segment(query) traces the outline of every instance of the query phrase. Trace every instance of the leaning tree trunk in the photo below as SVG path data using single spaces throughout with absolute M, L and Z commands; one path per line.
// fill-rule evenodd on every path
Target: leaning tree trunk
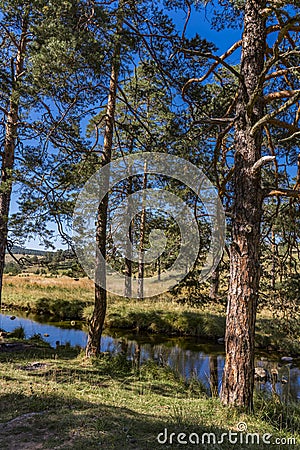
M 86 357 L 96 356 L 100 354 L 100 343 L 106 312 L 107 303 L 106 280 L 106 266 L 99 261 L 99 251 L 105 260 L 106 256 L 107 224 L 108 202 L 108 192 L 101 202 L 98 209 L 96 236 L 97 252 L 96 258 L 95 281 L 95 300 L 93 313 L 89 323 L 88 339 L 86 349 Z M 120 69 L 121 45 L 121 36 L 123 25 L 123 13 L 122 15 L 123 0 L 119 1 L 119 17 L 116 30 L 116 42 L 113 55 L 106 115 L 102 159 L 102 166 L 109 164 L 111 160 L 113 140 L 114 124 L 118 80 Z M 109 173 L 106 180 L 102 180 L 103 186 L 106 192 L 108 191 L 109 181 Z
M 0 187 L 0 308 L 1 306 L 4 268 L 5 262 L 5 255 L 7 243 L 8 227 L 8 219 L 10 208 L 10 203 L 12 191 L 12 185 L 13 179 L 12 172 L 14 167 L 15 153 L 15 149 L 17 140 L 19 105 L 20 99 L 19 88 L 20 82 L 24 68 L 24 60 L 26 51 L 27 37 L 28 19 L 26 15 L 23 20 L 22 31 L 18 45 L 16 60 L 12 72 L 12 88 L 9 105 L 6 118 L 4 145 L 2 156 Z
M 264 58 L 266 38 L 266 26 L 262 11 L 266 2 L 259 0 L 247 0 L 245 6 L 244 26 L 241 63 L 241 73 L 236 111 L 234 193 L 232 237 L 232 243 L 230 251 L 230 276 L 225 339 L 226 357 L 222 383 L 221 399 L 223 404 L 240 407 L 251 410 L 253 406 L 254 372 L 254 343 L 256 312 L 260 277 L 259 255 L 260 241 L 260 226 L 262 215 L 262 195 L 260 169 L 256 170 L 252 167 L 261 157 L 262 134 L 260 128 L 252 133 L 251 128 L 263 115 L 263 104 L 261 88 L 257 90 L 260 85 L 260 78 L 264 65 Z

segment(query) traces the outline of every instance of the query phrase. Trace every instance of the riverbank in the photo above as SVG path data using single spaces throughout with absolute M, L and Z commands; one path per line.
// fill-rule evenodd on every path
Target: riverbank
M 108 296 L 108 305 L 105 326 L 107 330 L 116 329 L 166 335 L 167 336 L 190 336 L 211 339 L 216 341 L 225 335 L 225 310 L 223 306 L 215 304 L 199 308 L 178 304 L 171 295 L 167 293 L 157 298 L 140 301 L 133 299 L 125 299 L 115 296 Z M 40 317 L 46 316 L 58 321 L 87 320 L 93 309 L 93 282 L 87 279 L 81 279 L 75 280 L 69 277 L 51 278 L 32 275 L 24 277 L 4 276 L 3 306 L 10 309 L 24 311 L 35 314 Z M 258 313 L 256 332 L 256 347 L 271 352 L 277 351 L 294 356 L 300 355 L 300 325 L 298 334 L 286 334 L 286 329 L 280 329 L 272 311 L 265 309 Z
M 261 398 L 255 398 L 256 415 L 247 415 L 223 408 L 218 399 L 208 397 L 200 383 L 192 379 L 188 384 L 173 373 L 169 368 L 159 367 L 152 362 L 143 366 L 138 372 L 133 364 L 120 355 L 115 357 L 107 356 L 90 361 L 85 359 L 82 353 L 74 349 L 60 349 L 54 350 L 37 343 L 20 351 L 0 352 L 1 369 L 0 424 L 0 446 L 1 450 L 70 449 L 130 449 L 195 448 L 198 437 L 202 449 L 230 449 L 234 446 L 223 435 L 223 443 L 218 443 L 223 433 L 237 433 L 246 424 L 248 433 L 256 433 L 250 449 L 267 449 L 271 446 L 263 442 L 262 435 L 273 443 L 277 438 L 283 443 L 275 448 L 300 448 L 300 406 L 294 404 L 284 405 L 279 400 L 267 402 Z M 177 444 L 178 433 L 185 433 L 195 444 Z M 245 444 L 236 443 L 234 449 L 245 449 Z M 167 441 L 164 446 L 157 441 L 158 434 L 161 442 Z M 293 445 L 293 441 L 287 441 L 296 438 L 297 445 Z M 170 439 L 170 433 L 175 433 L 172 438 L 172 445 Z M 186 440 L 181 434 L 179 440 Z M 203 433 L 214 433 L 209 436 Z

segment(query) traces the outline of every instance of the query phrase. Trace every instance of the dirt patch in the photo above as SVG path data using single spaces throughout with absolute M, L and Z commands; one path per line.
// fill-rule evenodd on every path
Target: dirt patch
M 36 418 L 42 416 L 48 412 L 42 411 L 40 412 L 33 412 L 21 415 L 5 423 L 0 423 L 0 446 L 1 450 L 36 450 L 45 448 L 44 442 L 51 437 L 52 434 L 48 432 L 48 430 L 43 427 L 35 427 L 35 436 L 32 435 L 32 427 Z

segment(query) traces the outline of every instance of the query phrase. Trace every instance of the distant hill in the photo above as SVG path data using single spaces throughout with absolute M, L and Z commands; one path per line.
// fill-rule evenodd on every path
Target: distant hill
M 44 256 L 50 253 L 55 253 L 52 251 L 46 251 L 34 249 L 30 249 L 24 248 L 20 246 L 13 246 L 11 250 L 12 254 L 29 255 Z

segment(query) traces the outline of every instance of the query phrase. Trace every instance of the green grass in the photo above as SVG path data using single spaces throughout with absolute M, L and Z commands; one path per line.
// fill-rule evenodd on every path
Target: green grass
M 196 308 L 188 305 L 180 304 L 169 294 L 167 293 L 161 296 L 140 301 L 133 299 L 126 299 L 116 296 L 109 295 L 105 327 L 107 331 L 114 329 L 123 329 L 170 336 L 195 336 L 215 339 L 224 336 L 225 330 L 225 310 L 222 305 L 208 304 L 201 308 Z M 94 294 L 92 281 L 85 279 L 75 280 L 68 277 L 52 278 L 31 275 L 27 277 L 4 276 L 3 305 L 8 308 L 24 310 L 40 316 L 49 316 L 55 321 L 88 319 L 93 311 Z M 260 310 L 257 319 L 256 347 L 270 351 L 281 351 L 295 355 L 300 353 L 300 328 L 292 334 L 287 332 L 274 317 L 273 312 L 265 308 Z
M 287 438 L 295 435 L 299 445 L 300 420 L 299 407 L 290 404 L 288 408 L 280 403 L 267 402 L 259 397 L 256 401 L 256 415 L 248 415 L 222 407 L 218 399 L 208 398 L 200 384 L 194 380 L 188 385 L 168 368 L 159 367 L 150 361 L 138 371 L 121 356 L 107 356 L 89 361 L 74 349 L 56 351 L 45 347 L 37 347 L 14 353 L 0 353 L 1 368 L 0 379 L 1 386 L 0 405 L 0 450 L 23 449 L 100 449 L 146 449 L 173 448 L 242 449 L 247 448 L 240 444 L 232 445 L 228 443 L 201 446 L 172 444 L 162 445 L 157 442 L 156 436 L 167 427 L 169 433 L 173 432 L 196 433 L 214 432 L 219 438 L 223 432 L 236 431 L 238 422 L 246 422 L 249 432 L 262 434 L 269 433 L 274 437 Z M 268 449 L 269 445 L 260 444 L 259 446 L 251 445 L 251 449 Z M 33 364 L 38 362 L 42 364 L 37 370 L 30 370 Z M 276 448 L 300 448 L 296 446 L 276 446 Z M 275 421 L 280 416 L 282 421 Z M 287 422 L 286 417 L 293 418 Z
M 225 320 L 223 307 L 215 307 L 213 311 L 201 309 L 196 309 L 190 306 L 179 304 L 169 295 L 138 301 L 134 299 L 126 299 L 116 296 L 108 295 L 108 306 L 105 324 L 106 329 L 114 328 L 172 335 L 181 335 L 215 337 L 219 337 L 224 334 Z M 6 276 L 4 280 L 3 299 L 3 305 L 8 308 L 24 310 L 40 316 L 50 315 L 52 320 L 79 319 L 87 320 L 93 310 L 94 295 L 92 282 L 86 279 L 74 280 L 67 277 L 63 278 L 48 278 L 39 276 L 21 277 Z

